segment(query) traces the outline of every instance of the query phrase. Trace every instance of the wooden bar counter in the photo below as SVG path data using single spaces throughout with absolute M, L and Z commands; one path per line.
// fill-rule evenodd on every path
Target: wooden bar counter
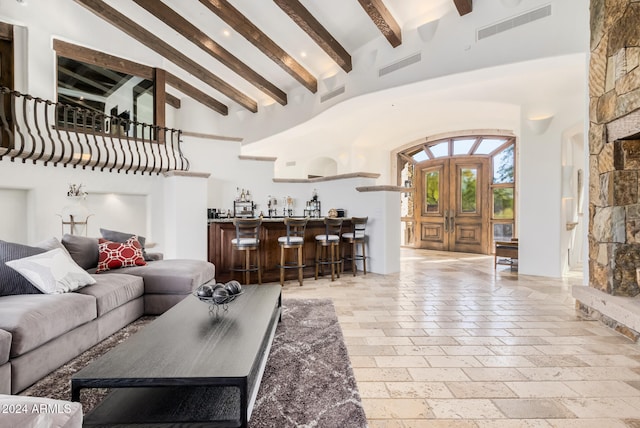
M 242 272 L 231 272 L 232 255 L 233 251 L 231 241 L 235 236 L 235 229 L 232 219 L 209 219 L 208 244 L 208 260 L 215 265 L 217 282 L 225 282 L 231 279 L 235 279 L 242 282 Z M 283 218 L 263 218 L 260 235 L 260 252 L 262 268 L 262 282 L 279 282 L 280 271 L 278 267 L 280 260 L 280 250 L 278 242 L 278 238 L 286 235 L 286 227 Z M 315 236 L 325 233 L 324 218 L 310 218 L 307 224 L 305 235 L 304 255 L 305 261 L 304 278 L 314 277 L 315 271 L 314 261 L 315 257 Z M 285 269 L 285 281 L 292 280 L 297 280 L 297 269 Z M 351 228 L 350 218 L 345 218 L 342 231 L 347 233 Z M 288 249 L 286 256 L 288 261 L 294 260 L 294 253 Z M 240 264 L 243 256 L 240 251 L 235 255 L 238 266 Z M 253 273 L 251 279 L 252 283 L 257 283 L 257 274 Z M 329 270 L 325 270 L 325 274 L 330 274 Z

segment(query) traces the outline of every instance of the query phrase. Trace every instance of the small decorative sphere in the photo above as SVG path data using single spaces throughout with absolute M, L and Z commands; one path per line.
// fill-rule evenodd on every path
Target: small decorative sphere
M 213 291 L 213 301 L 218 304 L 222 304 L 228 301 L 230 293 L 223 287 L 217 287 L 217 285 Z
M 242 288 L 240 283 L 236 280 L 232 280 L 228 282 L 225 285 L 226 290 L 228 291 L 230 295 L 235 295 L 240 293 Z
M 213 287 L 207 284 L 205 284 L 198 288 L 197 292 L 197 296 L 200 297 L 212 297 L 213 295 Z

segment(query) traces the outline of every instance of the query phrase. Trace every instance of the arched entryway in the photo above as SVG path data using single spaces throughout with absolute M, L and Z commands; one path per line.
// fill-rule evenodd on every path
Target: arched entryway
M 479 135 L 466 135 L 457 137 L 435 140 L 414 146 L 398 153 L 399 184 L 413 188 L 414 192 L 407 192 L 403 198 L 403 245 L 417 248 L 489 254 L 493 251 L 495 241 L 509 240 L 516 237 L 515 210 L 516 205 L 515 138 L 511 136 Z

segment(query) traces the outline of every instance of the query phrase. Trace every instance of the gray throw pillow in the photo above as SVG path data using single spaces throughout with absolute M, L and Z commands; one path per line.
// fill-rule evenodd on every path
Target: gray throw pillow
M 138 236 L 138 241 L 142 248 L 143 257 L 146 262 L 151 260 L 146 252 L 145 246 L 146 238 L 142 236 L 130 233 L 116 231 L 100 228 L 100 232 L 103 238 L 113 242 L 124 243 L 133 236 Z
M 98 239 L 74 235 L 65 234 L 62 239 L 62 243 L 74 261 L 81 267 L 86 270 L 97 267 L 99 258 Z
M 53 237 L 39 242 L 34 245 L 34 247 L 42 248 L 43 249 L 47 251 L 49 251 L 55 249 L 60 248 L 66 251 L 67 251 L 65 247 L 62 244 L 56 237 Z
M 16 271 L 5 264 L 5 262 L 44 253 L 44 249 L 4 241 L 0 240 L 0 296 L 26 294 L 40 294 L 42 293 L 26 279 Z

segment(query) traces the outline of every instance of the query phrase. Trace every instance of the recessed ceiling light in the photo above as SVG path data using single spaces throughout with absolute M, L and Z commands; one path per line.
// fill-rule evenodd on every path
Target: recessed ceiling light
M 303 58 L 307 56 L 307 54 L 304 50 L 303 52 L 302 50 L 301 55 Z
M 231 33 L 228 29 L 224 29 L 226 30 L 223 30 L 223 35 L 227 37 L 228 37 L 232 34 Z

